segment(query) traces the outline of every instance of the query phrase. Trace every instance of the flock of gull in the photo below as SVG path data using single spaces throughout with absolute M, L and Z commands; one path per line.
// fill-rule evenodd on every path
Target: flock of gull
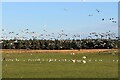
M 16 33 L 12 31 L 8 32 L 9 35 L 7 36 L 6 37 L 7 33 L 5 33 L 6 31 L 6 29 L 2 29 L 0 34 L 2 34 L 1 39 L 7 39 L 8 37 L 12 37 L 9 39 L 15 39 L 16 38 L 23 39 L 27 39 L 29 38 L 25 35 L 31 35 L 33 39 L 34 38 L 40 38 L 44 39 L 51 36 L 52 37 L 48 39 L 55 39 L 55 35 L 57 35 L 55 33 L 47 34 L 47 30 L 44 29 L 43 31 L 44 33 L 39 34 L 39 33 L 32 31 L 31 31 L 28 29 L 22 30 L 21 32 L 17 33 Z M 66 37 L 70 36 L 68 34 L 63 31 L 65 30 L 61 30 L 59 34 L 58 32 L 57 40 L 58 39 L 62 38 L 63 39 L 62 37 L 66 38 Z M 104 18 L 100 19 L 103 21 L 104 21 L 108 20 L 113 23 L 117 23 L 116 19 L 112 17 L 108 19 Z M 74 39 L 75 38 L 80 38 L 80 34 L 78 33 L 76 34 L 74 34 L 68 38 L 70 39 L 70 37 Z M 99 13 L 103 12 L 98 9 L 95 9 L 96 13 L 101 14 Z M 66 8 L 62 9 L 65 11 L 69 11 L 70 10 Z M 89 14 L 88 16 L 92 16 L 91 17 L 96 15 L 92 14 Z M 9 36 L 11 35 L 15 35 L 13 36 Z M 22 34 L 24 35 L 21 35 Z
M 21 61 L 26 62 L 37 62 L 41 63 L 48 62 L 48 63 L 55 62 L 66 62 L 79 63 L 85 63 L 83 64 L 90 62 L 108 62 L 110 61 L 106 61 L 102 59 L 90 59 L 86 56 L 84 56 L 80 59 L 64 59 L 66 58 L 62 59 L 58 59 L 54 58 L 55 59 L 51 58 L 45 59 L 44 58 L 40 59 L 40 58 L 31 59 L 27 59 L 21 60 L 17 58 L 13 59 L 5 59 L 5 58 L 0 61 L 5 61 L 10 62 L 8 61 L 13 62 L 13 61 L 20 62 L 18 61 L 23 62 Z M 114 59 L 113 58 L 112 62 L 118 62 L 118 60 Z M 70 53 L 70 55 L 74 56 L 76 54 L 74 53 Z M 33 56 L 31 55 L 35 55 L 31 53 L 30 55 Z M 88 58 L 88 59 L 87 60 L 87 58 Z
M 109 21 L 113 23 L 117 23 L 117 20 L 116 22 L 115 18 L 112 17 L 108 19 Z M 98 13 L 102 12 L 100 10 L 96 9 L 96 12 Z M 108 20 L 105 18 L 100 19 L 103 21 Z M 95 16 L 93 14 L 89 14 L 88 16 Z

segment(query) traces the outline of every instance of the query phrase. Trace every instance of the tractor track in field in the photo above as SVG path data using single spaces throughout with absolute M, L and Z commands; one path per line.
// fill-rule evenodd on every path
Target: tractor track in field
M 87 49 L 73 50 L 32 50 L 18 49 L 2 49 L 1 48 L 0 53 L 66 53 L 70 52 L 81 53 L 92 53 L 101 52 L 105 52 L 118 51 L 118 49 Z

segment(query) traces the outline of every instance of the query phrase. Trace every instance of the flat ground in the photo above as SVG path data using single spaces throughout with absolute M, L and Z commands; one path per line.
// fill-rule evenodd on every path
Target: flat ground
M 79 50 L 81 51 L 75 50 L 2 50 L 3 64 L 2 66 L 3 78 L 117 78 L 118 76 L 118 55 L 117 50 L 113 49 L 112 50 L 104 49 L 99 49 L 97 50 Z M 9 54 L 10 53 L 12 54 Z

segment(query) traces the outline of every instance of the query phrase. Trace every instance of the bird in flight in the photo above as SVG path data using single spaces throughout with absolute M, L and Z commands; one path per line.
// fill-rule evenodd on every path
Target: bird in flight
M 113 20 L 115 18 L 110 18 Z
M 87 15 L 90 16 L 94 16 L 91 14 Z
M 114 18 L 110 18 L 110 20 L 114 20 Z
M 106 20 L 104 19 L 103 17 L 102 21 Z
M 116 23 L 116 21 L 111 21 L 114 23 Z
M 1 30 L 4 31 L 4 29 Z
M 97 9 L 96 10 L 99 14 L 100 11 Z
M 117 23 L 116 19 L 115 21 L 114 18 L 112 18 L 108 19 L 114 23 Z

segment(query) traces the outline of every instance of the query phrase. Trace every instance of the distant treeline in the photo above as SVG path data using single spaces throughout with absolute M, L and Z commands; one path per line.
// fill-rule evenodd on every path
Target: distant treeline
M 77 50 L 82 49 L 107 49 L 118 48 L 118 40 L 114 39 L 90 39 L 74 40 L 75 39 L 71 40 L 33 40 L 29 39 L 31 40 L 1 40 L 0 43 L 1 47 L 0 48 L 5 49 L 29 49 L 44 50 L 62 50 L 67 49 L 65 50 L 79 49 Z

